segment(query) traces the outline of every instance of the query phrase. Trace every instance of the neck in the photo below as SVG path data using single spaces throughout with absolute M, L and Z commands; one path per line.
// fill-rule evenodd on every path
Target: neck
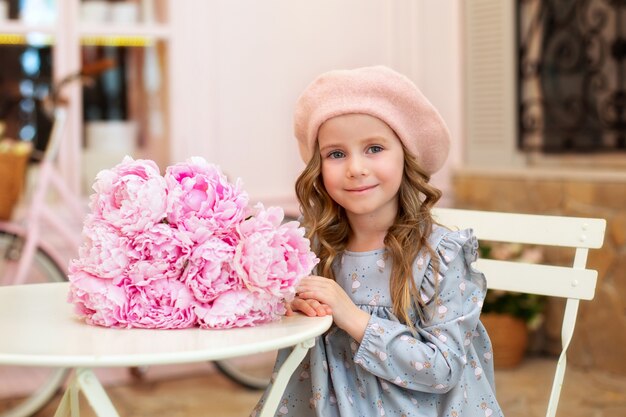
M 347 249 L 351 251 L 360 252 L 368 251 L 383 248 L 386 235 L 388 230 L 394 221 L 387 221 L 381 222 L 367 216 L 349 216 L 349 221 L 351 229 L 351 233 L 348 240 Z

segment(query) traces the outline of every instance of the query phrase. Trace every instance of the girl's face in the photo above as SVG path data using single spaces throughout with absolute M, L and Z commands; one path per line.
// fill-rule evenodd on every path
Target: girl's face
M 326 191 L 335 202 L 344 208 L 348 216 L 374 216 L 383 221 L 392 222 L 396 215 L 398 207 L 397 195 L 403 177 L 404 153 L 400 140 L 392 129 L 378 118 L 364 114 L 348 114 L 332 118 L 321 125 L 318 134 L 318 143 L 322 164 L 321 170 Z

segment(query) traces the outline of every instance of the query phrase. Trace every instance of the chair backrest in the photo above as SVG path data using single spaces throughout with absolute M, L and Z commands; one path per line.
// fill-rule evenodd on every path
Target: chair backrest
M 566 304 L 561 332 L 562 350 L 558 360 L 548 405 L 546 416 L 551 417 L 555 416 L 566 366 L 566 353 L 573 334 L 580 300 L 591 300 L 594 296 L 598 271 L 586 269 L 588 250 L 602 247 L 606 226 L 605 219 L 537 215 L 440 208 L 433 211 L 436 221 L 451 228 L 462 229 L 471 228 L 479 240 L 572 248 L 576 248 L 572 266 L 569 267 L 487 259 L 478 259 L 474 267 L 486 275 L 488 288 L 493 289 L 566 298 Z

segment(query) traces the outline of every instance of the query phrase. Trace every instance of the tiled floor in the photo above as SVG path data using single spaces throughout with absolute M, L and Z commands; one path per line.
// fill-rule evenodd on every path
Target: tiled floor
M 561 417 L 626 417 L 626 376 L 616 376 L 602 372 L 584 371 L 570 366 L 566 372 L 557 415 Z M 550 388 L 555 367 L 555 361 L 546 359 L 528 359 L 517 369 L 496 372 L 497 395 L 507 417 L 539 417 L 545 415 Z
M 147 380 L 130 382 L 120 385 L 107 387 L 107 391 L 122 417 L 184 417 L 207 416 L 233 417 L 246 416 L 257 400 L 261 393 L 241 388 L 214 372 L 209 364 L 200 364 L 195 368 L 187 368 L 187 372 L 173 376 L 169 373 L 152 370 Z M 564 417 L 626 417 L 626 377 L 620 377 L 600 372 L 587 372 L 570 367 L 567 372 L 557 416 Z M 537 358 L 527 360 L 517 369 L 497 371 L 496 380 L 499 399 L 507 417 L 538 417 L 544 415 L 554 366 L 554 360 Z M 35 416 L 37 417 L 53 417 L 58 399 Z M 0 401 L 0 413 L 8 407 L 12 400 Z M 87 417 L 94 416 L 87 404 L 83 404 L 82 409 Z
M 213 371 L 209 364 L 199 364 L 182 375 L 165 377 L 166 373 L 155 369 L 149 371 L 147 380 L 106 387 L 107 391 L 122 417 L 198 417 L 203 416 L 240 417 L 247 416 L 261 394 L 241 388 Z M 626 417 L 626 377 L 619 377 L 599 372 L 587 372 L 570 367 L 567 372 L 557 417 Z M 527 359 L 518 369 L 497 371 L 497 381 L 498 396 L 507 417 L 537 417 L 545 415 L 548 393 L 554 368 L 554 361 L 550 359 Z M 53 417 L 58 398 L 49 406 L 35 417 Z M 93 416 L 92 412 L 85 403 L 82 408 L 84 416 Z M 0 402 L 0 412 L 8 406 L 6 400 Z

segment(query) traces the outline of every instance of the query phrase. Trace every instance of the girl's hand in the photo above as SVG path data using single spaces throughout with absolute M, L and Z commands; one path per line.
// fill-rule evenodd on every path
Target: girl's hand
M 296 289 L 298 295 L 297 298 L 304 300 L 315 300 L 324 305 L 330 307 L 335 324 L 353 337 L 356 341 L 360 342 L 362 338 L 370 318 L 370 315 L 357 307 L 343 289 L 333 280 L 327 278 L 316 276 L 308 276 L 300 281 Z
M 312 299 L 307 299 L 307 300 L 296 297 L 291 302 L 286 304 L 287 311 L 285 315 L 289 316 L 293 315 L 295 311 L 299 311 L 308 316 L 324 316 L 333 314 L 331 308 L 327 305 L 323 304 L 316 300 Z

